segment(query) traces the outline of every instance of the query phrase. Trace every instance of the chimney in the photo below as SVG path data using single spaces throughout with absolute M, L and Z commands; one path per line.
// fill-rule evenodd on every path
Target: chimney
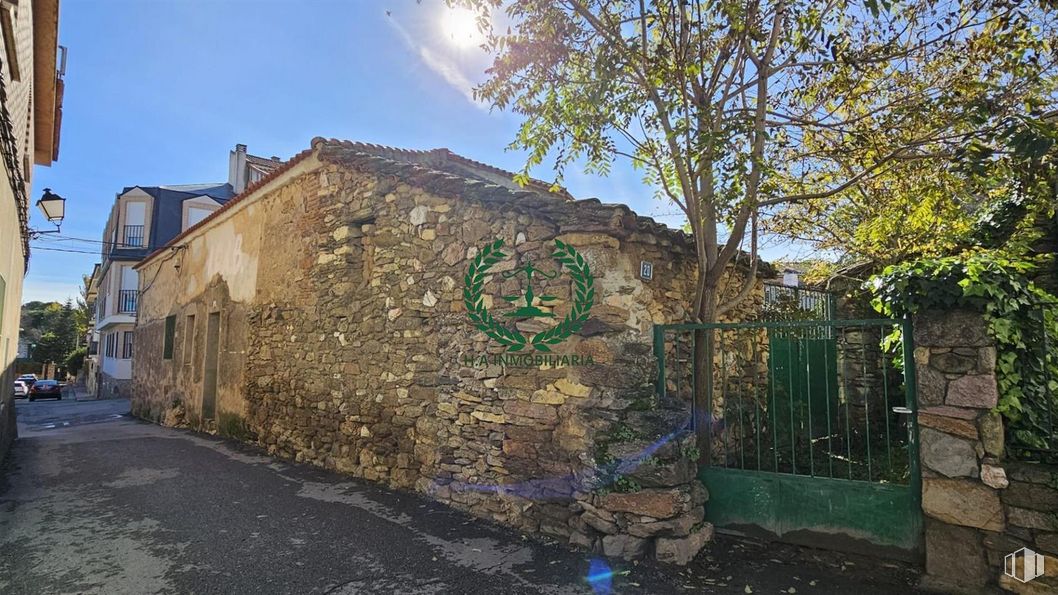
M 236 144 L 234 149 L 230 152 L 229 159 L 229 170 L 228 183 L 233 187 L 233 192 L 237 195 L 241 193 L 245 188 L 247 183 L 247 170 L 246 165 L 247 145 L 243 144 Z

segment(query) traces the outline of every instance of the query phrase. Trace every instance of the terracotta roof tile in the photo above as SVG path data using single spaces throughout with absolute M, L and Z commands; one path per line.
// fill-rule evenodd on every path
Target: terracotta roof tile
M 457 155 L 446 149 L 424 150 L 409 150 L 374 144 L 316 137 L 312 140 L 310 148 L 299 153 L 253 184 L 202 221 L 181 233 L 168 243 L 146 257 L 139 266 L 177 245 L 187 236 L 252 195 L 260 188 L 285 173 L 314 153 L 323 161 L 337 163 L 380 174 L 398 177 L 411 184 L 441 195 L 477 200 L 531 210 L 549 215 L 560 224 L 562 231 L 602 231 L 627 235 L 638 232 L 667 238 L 674 245 L 693 250 L 692 238 L 681 230 L 672 229 L 648 217 L 637 215 L 625 204 L 607 204 L 593 198 L 576 200 L 564 190 L 560 193 L 549 192 L 550 185 L 536 180 L 524 189 L 492 182 L 487 179 L 473 177 L 473 172 L 447 167 L 454 162 L 465 168 L 484 170 L 498 176 L 514 176 L 509 172 Z M 562 224 L 575 219 L 576 223 Z

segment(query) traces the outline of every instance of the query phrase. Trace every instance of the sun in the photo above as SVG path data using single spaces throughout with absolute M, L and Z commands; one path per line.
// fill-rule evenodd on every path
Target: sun
M 481 45 L 484 37 L 478 27 L 476 13 L 468 9 L 460 7 L 455 7 L 446 10 L 442 20 L 442 26 L 445 37 L 456 46 L 466 48 Z

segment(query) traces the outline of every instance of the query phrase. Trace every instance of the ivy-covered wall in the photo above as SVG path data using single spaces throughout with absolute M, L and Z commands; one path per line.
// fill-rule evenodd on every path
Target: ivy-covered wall
M 874 280 L 875 306 L 887 316 L 913 316 L 921 466 L 926 553 L 926 586 L 949 592 L 979 592 L 1000 588 L 1021 593 L 1052 593 L 1058 591 L 1058 466 L 1054 465 L 1058 447 L 1049 414 L 1057 409 L 1058 370 L 1048 339 L 1057 336 L 1052 305 L 1058 300 L 1029 280 L 1036 269 L 1028 262 L 1005 259 L 988 252 L 974 255 L 921 261 L 890 268 Z M 1026 560 L 1038 556 L 1044 561 L 1045 575 L 1034 577 L 1026 572 Z

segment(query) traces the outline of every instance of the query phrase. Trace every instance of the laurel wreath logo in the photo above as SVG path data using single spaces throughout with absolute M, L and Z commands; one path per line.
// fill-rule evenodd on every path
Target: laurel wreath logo
M 509 351 L 516 352 L 530 347 L 540 352 L 551 352 L 550 346 L 560 343 L 581 329 L 587 319 L 594 300 L 594 280 L 587 261 L 576 249 L 560 240 L 555 239 L 555 249 L 551 257 L 566 268 L 573 282 L 574 296 L 571 310 L 558 325 L 527 338 L 516 330 L 508 329 L 497 321 L 484 305 L 483 291 L 485 279 L 489 274 L 491 267 L 509 256 L 502 251 L 503 239 L 498 239 L 484 247 L 472 261 L 464 278 L 464 302 L 470 319 L 476 327 L 498 343 L 507 347 Z

